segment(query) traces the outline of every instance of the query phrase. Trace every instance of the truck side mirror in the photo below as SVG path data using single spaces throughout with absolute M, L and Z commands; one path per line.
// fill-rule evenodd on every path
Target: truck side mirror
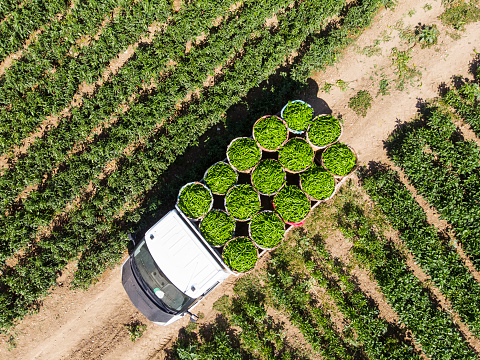
M 128 235 L 128 239 L 132 242 L 134 247 L 135 247 L 136 243 L 134 237 L 130 232 Z
M 190 316 L 190 322 L 196 323 L 199 317 L 195 314 L 193 314 L 188 311 L 187 312 Z

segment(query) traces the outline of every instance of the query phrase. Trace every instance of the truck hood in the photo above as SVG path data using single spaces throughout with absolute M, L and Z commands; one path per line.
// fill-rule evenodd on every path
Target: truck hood
M 196 298 L 200 296 L 217 283 L 222 281 L 229 276 L 230 272 L 224 269 L 216 258 L 211 249 L 208 249 L 201 236 L 176 210 L 172 210 L 151 228 L 145 235 L 146 244 L 154 260 L 168 279 L 181 291 L 189 297 Z

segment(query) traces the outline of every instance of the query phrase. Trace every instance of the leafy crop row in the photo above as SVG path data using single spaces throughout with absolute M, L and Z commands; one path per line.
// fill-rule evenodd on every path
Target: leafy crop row
M 480 218 L 480 204 L 476 201 L 480 195 L 480 154 L 478 146 L 472 141 L 466 141 L 458 133 L 449 113 L 435 108 L 426 109 L 425 123 L 413 122 L 395 132 L 389 141 L 389 148 L 388 153 L 394 162 L 404 170 L 409 180 L 421 195 L 425 197 L 437 210 L 441 216 L 453 225 L 457 239 L 462 242 L 463 248 L 474 264 L 477 270 L 480 270 L 480 229 L 478 225 Z
M 470 125 L 476 134 L 476 135 L 480 137 L 480 107 L 479 103 L 480 95 L 480 86 L 476 83 L 466 83 L 458 89 L 451 89 L 443 96 L 442 101 L 454 108 L 457 113 L 461 116 L 464 121 Z
M 0 19 L 3 19 L 17 7 L 19 3 L 18 0 L 5 0 L 0 3 Z
M 341 20 L 337 27 L 330 31 L 326 37 L 323 33 L 313 35 L 313 40 L 307 52 L 300 63 L 292 71 L 292 78 L 301 80 L 308 77 L 312 69 L 321 70 L 335 63 L 340 57 L 341 51 L 348 45 L 371 24 L 373 18 L 381 6 L 390 7 L 395 6 L 396 0 L 364 0 L 355 4 Z
M 24 88 L 25 92 L 20 97 L 16 96 L 2 100 L 11 105 L 11 109 L 5 108 L 0 110 L 0 118 L 1 130 L 0 135 L 1 153 L 7 151 L 10 146 L 17 145 L 31 132 L 37 128 L 48 115 L 58 113 L 71 101 L 73 96 L 78 90 L 78 86 L 84 81 L 88 84 L 93 84 L 102 74 L 106 69 L 106 65 L 123 51 L 127 50 L 128 46 L 147 34 L 149 25 L 153 22 L 166 22 L 170 8 L 170 2 L 165 0 L 156 0 L 136 2 L 130 0 L 120 4 L 126 7 L 130 4 L 132 9 L 126 9 L 103 28 L 100 38 L 90 45 L 75 49 L 79 56 L 66 57 L 60 60 L 53 73 L 49 72 L 48 77 L 37 84 L 39 88 Z M 21 72 L 16 71 L 12 76 L 5 76 L 5 80 L 12 86 L 23 83 L 22 75 L 25 71 L 25 64 L 32 60 L 37 61 L 36 46 L 21 61 L 14 64 L 21 68 Z M 72 43 L 64 40 L 60 42 L 71 51 Z M 33 65 L 35 73 L 39 70 Z M 52 65 L 47 70 L 52 70 Z
M 440 309 L 431 301 L 430 294 L 422 285 L 420 281 L 409 269 L 402 254 L 388 241 L 384 238 L 380 231 L 375 230 L 375 220 L 366 216 L 364 210 L 358 205 L 352 202 L 346 202 L 342 207 L 339 220 L 342 232 L 354 243 L 353 252 L 360 264 L 371 272 L 387 301 L 397 313 L 401 321 L 412 333 L 413 338 L 420 344 L 425 354 L 433 359 L 472 359 L 476 357 L 475 353 L 469 346 L 457 328 L 450 314 Z
M 222 321 L 211 325 L 209 331 L 200 331 L 198 337 L 188 333 L 187 336 L 178 338 L 170 351 L 169 359 L 182 360 L 189 360 L 196 359 L 201 360 L 218 359 L 241 360 L 245 359 L 245 351 L 239 347 L 235 338 L 230 335 L 231 331 Z
M 290 259 L 285 257 L 280 253 L 275 252 L 273 258 L 269 261 L 267 271 L 267 285 L 270 290 L 273 304 L 287 313 L 290 321 L 294 325 L 301 331 L 304 337 L 310 344 L 315 352 L 321 355 L 323 359 L 353 359 L 353 349 L 342 341 L 329 315 L 326 310 L 314 303 L 310 291 L 311 284 L 309 280 L 298 273 L 293 272 L 289 267 Z
M 0 37 L 2 40 L 2 47 L 0 47 L 0 62 L 4 61 L 7 55 L 20 49 L 31 34 L 38 29 L 45 23 L 49 21 L 54 21 L 56 14 L 66 10 L 70 4 L 70 0 L 51 0 L 47 1 L 41 0 L 29 0 L 23 2 L 23 5 L 9 12 L 7 18 L 0 23 Z
M 413 353 L 413 348 L 404 341 L 401 336 L 402 331 L 396 326 L 381 318 L 379 308 L 358 286 L 350 271 L 340 259 L 332 256 L 326 249 L 325 243 L 318 234 L 310 238 L 294 236 L 296 243 L 288 255 L 292 262 L 298 262 L 304 267 L 307 275 L 313 277 L 315 285 L 326 289 L 328 294 L 345 319 L 346 325 L 343 331 L 343 335 L 359 344 L 364 352 L 372 359 L 419 359 L 419 356 Z
M 214 309 L 223 313 L 231 324 L 242 329 L 238 334 L 241 340 L 242 348 L 248 350 L 253 357 L 267 360 L 284 359 L 303 359 L 298 350 L 290 346 L 285 340 L 286 336 L 282 325 L 267 314 L 267 305 L 268 299 L 265 294 L 265 290 L 257 277 L 247 275 L 236 281 L 234 288 L 235 295 L 231 297 L 225 295 L 214 304 Z
M 426 214 L 400 180 L 394 171 L 380 171 L 366 178 L 363 185 L 369 194 L 378 204 L 383 211 L 394 228 L 400 232 L 400 236 L 414 255 L 417 261 L 450 302 L 453 308 L 468 325 L 473 332 L 478 335 L 480 330 L 480 310 L 478 306 L 478 299 L 480 299 L 480 286 L 475 280 L 453 247 L 445 244 L 438 234 L 435 228 L 427 223 Z

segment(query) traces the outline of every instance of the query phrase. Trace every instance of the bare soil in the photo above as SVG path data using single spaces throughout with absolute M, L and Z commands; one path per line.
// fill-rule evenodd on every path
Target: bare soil
M 480 35 L 480 23 L 469 24 L 456 41 L 446 33 L 454 31 L 444 27 L 437 18 L 442 11 L 440 1 L 422 1 L 406 0 L 400 2 L 395 11 L 385 10 L 379 13 L 374 23 L 353 45 L 346 49 L 341 60 L 334 66 L 311 77 L 317 83 L 319 91 L 306 100 L 317 110 L 326 102 L 334 115 L 341 115 L 345 126 L 342 139 L 356 150 L 361 164 L 368 164 L 372 161 L 388 162 L 383 143 L 398 123 L 402 123 L 414 117 L 422 100 L 437 97 L 439 86 L 443 83 L 449 84 L 453 75 L 469 76 L 469 63 L 473 60 Z M 151 324 L 133 307 L 121 285 L 120 276 L 120 264 L 104 274 L 98 283 L 86 291 L 73 291 L 68 288 L 76 264 L 71 264 L 58 280 L 58 285 L 44 301 L 38 313 L 28 316 L 11 331 L 11 344 L 16 342 L 16 347 L 8 351 L 7 336 L 2 336 L 3 343 L 0 347 L 0 359 L 164 359 L 164 350 L 176 337 L 180 328 L 188 324 L 188 317 L 166 328 Z M 396 45 L 401 51 L 409 47 L 399 39 L 397 28 L 414 27 L 419 23 L 430 25 L 436 24 L 440 33 L 438 44 L 430 48 L 413 47 L 410 65 L 421 71 L 421 76 L 403 91 L 394 90 L 391 50 Z M 382 314 L 387 320 L 395 322 L 398 318 L 391 308 L 386 304 L 373 281 L 362 270 L 354 270 L 361 288 L 379 303 Z M 235 279 L 233 275 L 204 300 L 195 310 L 205 315 L 201 323 L 213 321 L 217 315 L 211 305 L 223 294 L 231 294 Z M 348 106 L 349 99 L 360 90 L 368 90 L 374 98 L 366 117 L 357 116 Z M 338 234 L 334 234 L 328 239 L 329 249 L 337 256 L 345 258 L 351 245 Z M 124 325 L 137 320 L 147 325 L 147 331 L 135 342 L 131 342 Z M 390 80 L 390 94 L 376 97 L 382 77 Z M 372 57 L 360 53 L 366 46 L 373 46 L 376 39 L 382 39 L 377 47 L 381 48 Z M 442 230 L 445 226 L 431 210 L 428 219 Z M 335 84 L 328 93 L 323 90 L 325 82 Z M 478 340 L 470 339 L 471 343 L 479 350 Z M 299 334 L 291 334 L 292 338 L 299 337 L 299 342 L 303 341 Z M 428 3 L 433 7 L 429 10 L 424 6 Z M 403 25 L 399 27 L 398 20 L 403 20 Z

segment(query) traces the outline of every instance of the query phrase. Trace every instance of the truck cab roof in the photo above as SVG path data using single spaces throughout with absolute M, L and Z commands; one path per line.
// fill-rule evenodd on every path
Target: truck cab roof
M 223 263 L 219 256 L 208 245 L 195 227 L 175 208 L 157 222 L 145 235 L 146 245 L 154 260 L 168 279 L 181 291 L 186 295 L 192 298 L 197 298 L 214 286 L 228 277 L 232 273 Z

